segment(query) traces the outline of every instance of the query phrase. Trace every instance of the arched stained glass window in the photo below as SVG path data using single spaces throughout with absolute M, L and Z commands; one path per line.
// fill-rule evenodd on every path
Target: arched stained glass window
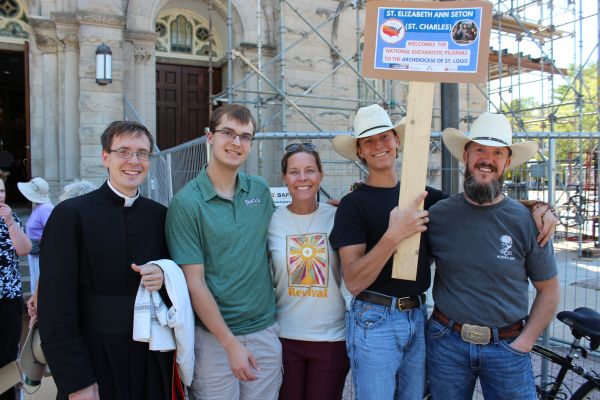
M 192 25 L 183 15 L 179 15 L 172 21 L 170 25 L 171 35 L 171 51 L 177 52 L 190 53 L 192 52 Z
M 217 58 L 225 56 L 221 41 L 214 35 L 211 37 L 208 27 L 208 20 L 203 16 L 196 14 L 189 10 L 181 9 L 172 9 L 161 12 L 156 22 L 155 30 L 157 34 L 156 47 L 157 55 L 164 55 L 169 57 L 201 59 L 206 60 L 209 58 L 209 47 L 212 47 L 212 57 Z M 212 46 L 209 46 L 209 41 L 212 41 Z

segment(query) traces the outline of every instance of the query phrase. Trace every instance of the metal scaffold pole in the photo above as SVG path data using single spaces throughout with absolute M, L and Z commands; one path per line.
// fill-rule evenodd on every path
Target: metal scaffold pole
M 459 87 L 457 83 L 441 83 L 441 119 L 442 129 L 449 128 L 459 129 Z M 442 191 L 450 195 L 457 193 L 459 190 L 458 171 L 458 162 L 450 153 L 444 145 L 442 151 Z
M 501 108 L 503 102 L 502 93 L 503 68 L 502 58 L 503 54 L 502 43 L 502 20 L 500 17 L 498 24 L 498 29 L 500 33 L 498 36 L 498 74 L 499 90 L 498 88 L 499 96 L 499 104 Z M 501 6 L 501 0 L 498 0 L 497 9 L 499 10 Z
M 233 56 L 232 52 L 233 48 L 233 29 L 232 6 L 232 0 L 227 0 L 227 16 L 226 20 L 227 30 L 227 100 L 229 104 L 233 102 Z
M 285 43 L 285 31 L 286 33 L 285 21 L 284 2 L 283 0 L 279 0 L 279 45 L 280 49 L 279 53 L 280 81 L 281 110 L 281 131 L 287 131 L 286 108 L 286 98 L 287 94 L 286 83 L 286 62 L 285 58 L 286 54 Z
M 441 107 L 441 126 L 442 130 L 446 128 L 452 128 L 459 129 L 460 113 L 459 87 L 458 83 L 440 83 Z M 458 176 L 459 167 L 458 162 L 450 153 L 446 147 L 442 144 L 441 164 L 442 162 L 442 191 L 447 194 L 452 195 L 459 191 L 458 185 L 459 181 Z
M 549 139 L 549 152 L 547 169 L 548 179 L 548 201 L 551 206 L 555 205 L 556 155 L 556 143 L 555 139 Z M 541 367 L 541 378 L 542 388 L 547 386 L 549 375 L 549 363 L 547 359 L 542 358 Z M 548 346 L 550 337 L 550 333 L 547 327 L 542 334 L 542 343 L 544 346 Z M 554 132 L 555 118 L 553 114 L 548 114 L 550 132 Z M 552 1 L 549 2 L 550 10 L 550 24 L 553 24 L 553 12 Z M 550 80 L 551 92 L 554 92 L 554 83 L 553 74 L 550 74 Z M 554 41 L 550 41 L 550 57 L 553 57 L 554 51 Z
M 257 0 L 256 9 L 257 37 L 257 68 L 262 71 L 262 46 L 261 17 L 261 0 Z M 257 110 L 257 131 L 262 131 L 262 109 L 263 105 L 262 90 L 262 79 L 260 73 L 257 76 L 257 93 L 256 102 L 255 106 Z
M 576 56 L 575 71 L 579 70 L 577 77 L 577 88 L 575 91 L 575 99 L 578 110 L 578 121 L 577 125 L 579 131 L 583 131 L 583 111 L 584 106 L 583 91 L 583 70 L 584 66 L 583 59 L 583 48 L 582 13 L 582 0 L 578 1 L 579 7 L 579 18 L 578 22 L 579 26 L 579 40 L 577 40 L 577 35 L 575 35 L 575 40 L 577 41 L 576 52 Z M 579 156 L 578 175 L 579 184 L 582 190 L 585 190 L 585 184 L 583 146 L 580 141 L 578 151 Z M 584 221 L 580 229 L 578 229 L 578 256 L 582 257 L 582 244 L 584 227 L 587 221 Z M 579 205 L 585 207 L 585 205 L 581 204 Z
M 213 0 L 209 0 L 208 7 L 208 32 L 209 30 L 208 39 L 209 58 L 208 63 L 208 84 L 209 88 L 208 90 L 209 96 L 208 100 L 209 102 L 208 106 L 209 114 L 209 119 L 212 114 L 213 108 L 213 94 L 214 90 L 213 85 L 213 42 L 214 38 L 212 17 L 213 11 Z
M 262 7 L 261 0 L 257 0 L 256 7 L 257 40 L 257 68 L 262 72 L 263 64 L 263 49 L 262 26 Z M 255 106 L 257 111 L 257 131 L 263 131 L 263 125 L 262 111 L 263 107 L 263 93 L 262 78 L 261 74 L 257 74 L 257 94 Z M 258 174 L 262 176 L 263 170 L 263 159 L 262 155 L 264 150 L 263 141 L 258 142 Z
M 596 215 L 600 213 L 600 149 L 598 143 L 595 148 L 596 156 L 596 166 L 595 187 L 597 192 L 596 195 L 595 211 Z M 597 129 L 600 136 L 600 52 L 597 48 L 596 82 L 596 102 L 597 124 Z M 594 221 L 594 229 L 593 234 L 596 238 L 595 247 L 600 247 L 600 221 L 596 218 Z M 597 1 L 597 43 L 600 43 L 600 0 Z
M 360 11 L 362 4 L 362 0 L 354 0 L 354 4 L 356 11 L 356 61 L 357 69 L 361 74 L 362 70 L 362 53 L 361 40 L 362 30 L 360 24 Z M 357 79 L 357 95 L 356 97 L 360 99 L 363 94 L 363 85 L 361 79 Z M 359 102 L 358 106 L 361 107 L 365 105 L 365 103 Z

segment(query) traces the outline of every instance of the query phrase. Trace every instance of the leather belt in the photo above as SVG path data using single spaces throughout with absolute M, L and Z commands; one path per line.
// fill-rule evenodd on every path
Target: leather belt
M 426 295 L 422 294 L 415 296 L 397 298 L 369 291 L 363 291 L 356 296 L 357 299 L 374 304 L 392 308 L 396 308 L 401 311 L 404 311 L 418 308 L 426 302 Z
M 509 325 L 501 328 L 497 328 L 498 334 L 499 339 L 511 339 L 517 337 L 521 333 L 523 326 L 523 320 L 521 320 Z M 432 317 L 442 324 L 448 326 L 451 320 L 438 309 L 434 308 L 432 315 Z M 453 330 L 462 334 L 463 332 L 463 324 L 456 322 L 455 321 L 452 327 Z M 480 327 L 485 329 L 489 329 L 491 333 L 492 328 L 486 327 Z

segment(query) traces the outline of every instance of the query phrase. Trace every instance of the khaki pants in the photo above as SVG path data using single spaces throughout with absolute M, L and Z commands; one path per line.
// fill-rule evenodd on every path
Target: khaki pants
M 279 326 L 275 324 L 267 328 L 251 334 L 236 336 L 239 341 L 252 353 L 261 371 L 254 371 L 257 376 L 256 381 L 246 382 L 241 382 L 233 374 L 229 366 L 227 355 L 224 349 L 213 335 L 198 326 L 195 331 L 195 365 L 193 381 L 190 390 L 190 399 L 195 400 L 239 400 L 274 400 L 278 398 L 279 390 L 282 380 L 282 353 L 281 346 L 278 336 Z

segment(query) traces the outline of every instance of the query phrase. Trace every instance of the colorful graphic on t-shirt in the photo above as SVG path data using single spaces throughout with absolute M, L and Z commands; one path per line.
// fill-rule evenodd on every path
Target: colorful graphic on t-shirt
M 327 235 L 322 233 L 313 233 L 315 234 L 287 235 L 287 247 L 289 286 L 312 287 L 328 288 L 328 256 Z

